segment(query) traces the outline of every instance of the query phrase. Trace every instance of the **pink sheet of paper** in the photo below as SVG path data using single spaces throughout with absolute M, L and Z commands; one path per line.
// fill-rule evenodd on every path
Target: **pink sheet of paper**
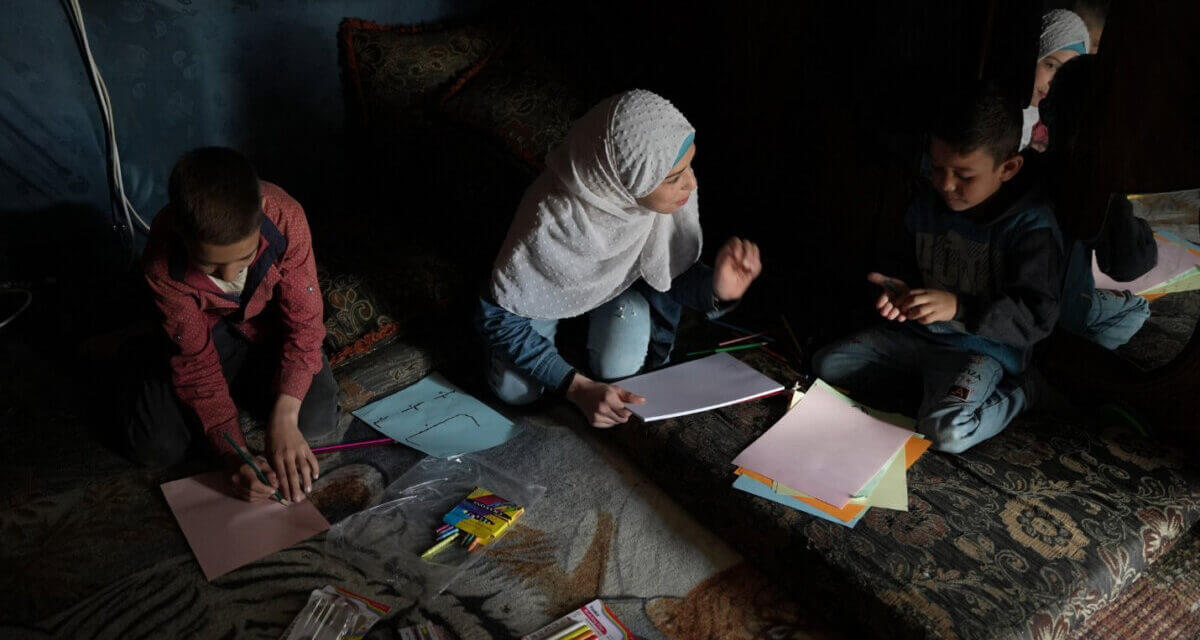
M 1158 258 L 1156 266 L 1144 275 L 1130 282 L 1118 282 L 1101 272 L 1094 251 L 1092 257 L 1092 268 L 1096 289 L 1127 290 L 1137 294 L 1163 283 L 1200 264 L 1200 258 L 1185 247 L 1160 236 L 1156 235 Z
M 843 507 L 904 445 L 913 432 L 879 420 L 850 405 L 820 385 L 813 385 L 800 402 L 773 426 L 734 459 L 733 464 L 753 471 L 839 508 Z
M 161 489 L 208 581 L 304 540 L 330 528 L 329 524 L 309 499 L 286 507 L 274 500 L 251 503 L 228 494 L 227 472 L 211 472 L 162 484 Z

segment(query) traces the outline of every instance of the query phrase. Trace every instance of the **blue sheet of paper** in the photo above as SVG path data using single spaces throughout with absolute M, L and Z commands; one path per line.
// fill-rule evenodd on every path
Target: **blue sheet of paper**
M 451 383 L 439 374 L 434 373 L 409 387 L 354 411 L 354 415 L 388 437 L 435 457 L 445 458 L 490 448 L 503 443 L 515 434 L 515 426 L 511 421 Z
M 865 509 L 849 522 L 843 522 L 792 497 L 776 493 L 764 484 L 743 475 L 738 475 L 732 487 L 746 492 L 804 512 L 817 517 L 852 529 L 869 509 Z

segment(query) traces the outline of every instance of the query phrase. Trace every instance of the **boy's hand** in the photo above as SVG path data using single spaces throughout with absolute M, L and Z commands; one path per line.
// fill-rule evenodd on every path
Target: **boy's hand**
M 248 464 L 242 463 L 229 478 L 233 489 L 233 494 L 239 498 L 253 502 L 270 498 L 279 487 L 279 481 L 277 476 L 271 468 L 265 458 L 258 456 L 255 461 L 271 484 L 267 485 L 258 480 L 255 470 Z
M 566 393 L 566 397 L 580 409 L 593 427 L 605 428 L 624 423 L 633 415 L 624 404 L 644 404 L 646 399 L 620 387 L 590 380 L 581 374 L 576 373 Z
M 301 400 L 285 394 L 281 394 L 272 411 L 266 434 L 266 449 L 271 461 L 271 466 L 282 480 L 280 490 L 285 499 L 295 502 L 304 500 L 305 494 L 312 491 L 312 481 L 318 477 L 319 467 L 316 459 L 304 437 L 299 431 L 298 419 Z
M 902 313 L 912 320 L 925 325 L 935 322 L 947 321 L 951 320 L 956 316 L 958 309 L 957 296 L 947 291 L 935 289 L 913 289 L 899 303 Z
M 870 272 L 867 277 L 868 281 L 885 289 L 883 294 L 877 299 L 876 306 L 881 316 L 888 320 L 903 322 L 909 318 L 901 309 L 899 303 L 909 292 L 907 284 L 900 280 L 877 272 Z
M 732 236 L 718 252 L 715 262 L 713 281 L 713 291 L 718 300 L 725 302 L 740 299 L 753 281 L 761 274 L 762 268 L 758 246 L 750 241 Z

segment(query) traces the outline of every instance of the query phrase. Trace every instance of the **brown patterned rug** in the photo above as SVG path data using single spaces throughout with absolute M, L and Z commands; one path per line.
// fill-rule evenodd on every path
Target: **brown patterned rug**
M 1071 635 L 1072 640 L 1180 640 L 1200 638 L 1200 529 L 1193 528 L 1168 554 L 1119 595 L 1113 604 L 1092 615 L 1078 633 Z
M 437 597 L 424 593 L 420 585 L 383 576 L 376 567 L 351 564 L 328 552 L 323 534 L 207 583 L 168 511 L 157 485 L 195 469 L 146 470 L 131 466 L 103 444 L 101 398 L 80 389 L 62 365 L 51 366 L 24 341 L 0 339 L 0 387 L 7 395 L 0 412 L 0 543 L 0 638 L 277 638 L 313 590 L 331 584 L 348 588 L 391 606 L 393 612 L 372 631 L 370 638 L 395 638 L 395 629 L 419 620 L 434 620 L 464 639 L 511 638 L 533 630 L 593 598 L 604 598 L 638 637 L 665 639 L 834 638 L 731 549 L 686 513 L 635 468 L 603 432 L 585 427 L 571 407 L 546 403 L 521 418 L 527 429 L 521 438 L 485 453 L 508 469 L 547 486 L 547 494 L 477 568 Z M 312 499 L 333 523 L 378 502 L 386 487 L 420 458 L 415 451 L 397 445 L 326 456 Z M 422 351 L 395 342 L 338 370 L 347 410 L 426 372 L 431 364 Z M 342 438 L 353 440 L 371 436 L 367 426 L 344 417 Z M 256 422 L 245 418 L 251 447 L 262 446 Z

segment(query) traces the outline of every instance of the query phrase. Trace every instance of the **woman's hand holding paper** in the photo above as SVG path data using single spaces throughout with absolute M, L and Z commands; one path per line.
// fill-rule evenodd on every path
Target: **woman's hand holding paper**
M 617 386 L 591 380 L 577 372 L 566 392 L 566 397 L 579 408 L 592 426 L 604 428 L 627 422 L 632 414 L 624 405 L 629 404 L 644 404 L 646 399 Z

